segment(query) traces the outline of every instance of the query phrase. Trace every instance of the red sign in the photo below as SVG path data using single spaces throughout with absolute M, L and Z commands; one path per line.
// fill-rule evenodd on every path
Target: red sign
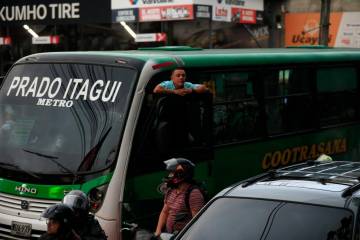
M 50 43 L 53 44 L 59 44 L 60 40 L 59 36 L 57 35 L 53 35 L 55 36 L 50 36 Z
M 136 34 L 135 42 L 165 42 L 167 40 L 167 36 L 166 33 L 146 33 L 144 34 Z
M 162 42 L 166 42 L 167 38 L 167 37 L 166 33 L 156 33 L 156 41 Z
M 232 12 L 232 16 L 231 18 L 232 22 L 235 22 L 247 24 L 256 24 L 256 12 L 255 10 L 236 8 L 232 8 L 231 11 Z
M 5 37 L 0 37 L 0 45 L 11 45 L 11 41 L 12 43 L 11 37 L 7 36 Z
M 50 36 L 40 36 L 36 38 L 32 38 L 32 43 L 35 44 L 59 44 L 60 40 L 59 36 L 57 35 L 54 35 Z
M 182 20 L 191 20 L 194 18 L 193 9 L 193 5 L 174 5 L 170 6 L 150 7 L 148 7 L 139 9 L 139 22 L 157 21 L 161 21 Z

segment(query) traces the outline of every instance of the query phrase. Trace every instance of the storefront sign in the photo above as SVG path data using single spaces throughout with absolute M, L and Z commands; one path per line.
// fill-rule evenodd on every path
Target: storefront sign
M 210 18 L 212 14 L 212 19 L 216 21 L 222 21 L 231 22 L 231 8 L 251 10 L 255 12 L 264 10 L 264 0 L 111 0 L 111 7 L 114 16 L 114 11 L 118 11 L 120 9 L 139 9 L 139 21 L 156 21 L 179 20 L 186 20 L 193 19 L 194 16 L 190 17 L 185 17 L 184 14 L 179 14 L 171 10 L 181 6 L 194 6 L 195 18 Z M 244 19 L 240 19 L 246 23 L 252 23 L 257 18 L 252 15 L 247 15 L 245 12 Z M 164 14 L 160 13 L 164 9 L 168 9 L 174 13 L 167 13 L 168 17 L 163 17 Z M 182 17 L 178 15 L 184 15 Z
M 85 22 L 89 23 L 94 22 L 109 22 L 111 10 L 110 7 L 110 0 L 98 1 L 74 0 L 30 0 L 26 1 L 18 0 L 1 0 L 0 9 L 0 24 L 9 23 L 13 24 L 14 23 L 29 24 L 40 23 L 44 24 L 55 23 L 74 23 Z M 96 9 L 96 14 L 94 14 L 94 9 Z
M 213 2 L 215 2 L 216 3 L 211 3 L 211 5 L 220 6 L 228 6 L 237 8 L 250 9 L 255 10 L 264 11 L 264 0 L 218 0 Z M 210 2 L 207 0 L 195 0 L 195 2 Z
M 196 18 L 203 18 L 210 19 L 211 17 L 211 6 L 201 5 L 195 5 L 195 14 Z
M 231 18 L 232 22 L 235 22 L 247 24 L 255 24 L 256 22 L 256 11 L 248 9 L 234 8 L 232 8 L 231 13 L 232 13 L 232 17 Z
M 285 15 L 285 45 L 288 46 L 315 45 L 319 44 L 320 17 L 320 13 L 289 13 Z M 328 45 L 332 47 L 338 47 L 342 46 L 353 47 L 360 47 L 360 36 L 352 38 L 348 45 L 346 39 L 350 40 L 350 36 L 345 36 L 344 33 L 346 33 L 352 28 L 348 28 L 351 24 L 358 25 L 358 31 L 360 31 L 360 25 L 358 24 L 358 20 L 360 16 L 360 12 L 354 13 L 358 15 L 353 21 L 346 17 L 348 13 L 330 13 L 330 20 L 331 24 L 329 30 L 329 41 Z
M 138 20 L 138 9 L 120 9 L 122 10 L 118 10 L 112 11 L 112 21 L 115 22 L 119 22 L 123 21 L 128 22 L 134 22 Z
M 139 11 L 139 22 L 158 21 L 182 20 L 189 20 L 193 19 L 193 5 L 179 5 L 175 6 L 154 7 L 150 8 L 140 8 Z
M 285 42 L 286 46 L 319 45 L 320 17 L 320 13 L 289 13 L 285 15 Z M 329 30 L 329 41 L 328 45 L 331 47 L 341 47 L 360 48 L 360 25 L 359 21 L 360 17 L 360 12 L 332 12 L 330 15 L 330 20 L 331 24 Z
M 230 22 L 231 20 L 231 8 L 228 6 L 214 6 L 212 10 L 212 20 L 217 21 Z
M 55 36 L 40 36 L 36 38 L 32 38 L 32 44 L 59 44 L 60 40 L 59 36 L 57 35 L 53 35 Z
M 181 5 L 194 4 L 194 0 L 111 0 L 111 8 L 112 10 L 121 9 L 133 8 L 152 7 L 168 6 Z M 208 5 L 210 4 L 205 4 Z
M 165 42 L 167 40 L 167 36 L 166 33 L 149 33 L 147 34 L 136 34 L 135 42 Z
M 7 36 L 5 37 L 0 37 L 0 45 L 11 45 L 11 41 L 12 43 L 11 38 L 12 37 Z

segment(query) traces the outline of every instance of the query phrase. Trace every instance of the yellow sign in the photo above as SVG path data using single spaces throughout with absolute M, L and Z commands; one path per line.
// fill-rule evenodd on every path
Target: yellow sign
M 273 152 L 269 152 L 265 154 L 262 163 L 262 168 L 265 170 L 273 168 L 277 168 L 279 167 L 288 165 L 293 163 L 305 161 L 311 159 L 315 159 L 322 154 L 332 155 L 333 154 L 343 153 L 347 151 L 347 142 L 346 138 L 336 139 L 330 140 L 326 142 L 321 142 L 317 144 L 298 146 L 293 147 L 282 150 L 278 150 Z

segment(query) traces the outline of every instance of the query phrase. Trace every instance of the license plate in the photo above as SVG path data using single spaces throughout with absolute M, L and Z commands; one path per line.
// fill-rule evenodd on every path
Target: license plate
M 30 237 L 31 235 L 32 225 L 27 223 L 24 223 L 13 221 L 11 227 L 11 234 L 13 235 L 17 235 L 26 237 Z

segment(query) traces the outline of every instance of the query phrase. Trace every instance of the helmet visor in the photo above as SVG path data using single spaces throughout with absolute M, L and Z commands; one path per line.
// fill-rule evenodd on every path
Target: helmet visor
M 83 209 L 83 210 L 87 209 L 88 206 L 86 205 L 89 203 L 82 198 L 78 196 L 74 195 L 66 195 L 63 200 L 63 203 L 67 205 L 72 207 L 74 209 Z

